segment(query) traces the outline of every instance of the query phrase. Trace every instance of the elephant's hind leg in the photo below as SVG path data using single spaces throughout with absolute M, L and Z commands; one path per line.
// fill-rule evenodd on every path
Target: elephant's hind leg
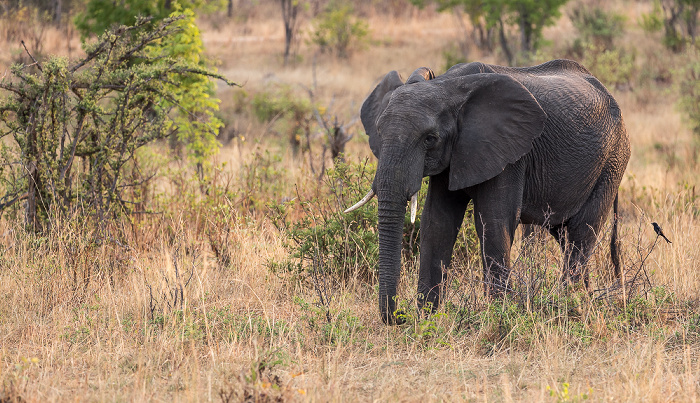
M 583 279 L 587 289 L 589 285 L 589 276 L 588 261 L 596 246 L 600 234 L 603 228 L 614 199 L 617 183 L 606 179 L 601 179 L 596 185 L 589 198 L 578 213 L 569 219 L 565 225 L 566 229 L 565 234 L 567 238 L 564 247 L 564 279 L 575 283 Z

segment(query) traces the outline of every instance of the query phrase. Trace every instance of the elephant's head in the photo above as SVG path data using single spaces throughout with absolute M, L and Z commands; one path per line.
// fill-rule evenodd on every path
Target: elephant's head
M 531 150 L 533 142 L 542 132 L 546 115 L 531 93 L 521 84 L 508 76 L 499 74 L 477 74 L 458 77 L 434 77 L 428 68 L 417 69 L 404 85 L 396 72 L 388 73 L 366 100 L 361 108 L 361 119 L 369 137 L 370 147 L 379 160 L 373 188 L 378 198 L 379 252 L 379 303 L 381 318 L 388 324 L 395 323 L 395 298 L 401 263 L 401 244 L 406 201 L 421 188 L 422 177 L 436 175 L 449 168 L 449 189 L 453 191 L 476 185 L 494 177 L 503 171 L 507 164 L 514 163 Z

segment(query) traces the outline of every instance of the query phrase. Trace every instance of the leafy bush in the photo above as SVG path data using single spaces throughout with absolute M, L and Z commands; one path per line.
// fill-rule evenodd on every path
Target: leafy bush
M 74 22 L 83 40 L 92 35 L 98 35 L 117 26 L 124 25 L 134 25 L 141 18 L 145 17 L 150 19 L 154 24 L 168 17 L 174 12 L 181 12 L 187 9 L 192 9 L 215 5 L 218 2 L 210 2 L 206 4 L 201 0 L 122 0 L 118 1 L 104 0 L 86 0 L 84 9 L 76 15 Z
M 134 25 L 140 16 L 149 17 L 156 21 L 159 21 L 165 18 L 170 14 L 171 10 L 165 9 L 159 1 L 127 0 L 116 2 L 108 0 L 91 0 L 86 2 L 86 7 L 84 12 L 78 14 L 75 19 L 75 25 L 84 40 L 90 35 L 98 35 L 116 26 L 123 25 Z
M 584 48 L 583 63 L 601 82 L 607 86 L 620 88 L 629 85 L 635 71 L 635 53 L 626 51 L 621 49 L 604 49 L 593 45 L 589 45 Z
M 321 52 L 330 52 L 341 58 L 348 57 L 353 48 L 362 47 L 366 42 L 369 31 L 367 22 L 354 17 L 352 6 L 346 4 L 335 2 L 330 2 L 325 11 L 318 16 L 314 21 L 314 27 L 311 33 L 311 42 L 319 46 Z
M 599 7 L 589 8 L 583 5 L 579 5 L 578 7 L 574 8 L 570 14 L 570 18 L 574 26 L 578 31 L 584 43 L 591 43 L 597 47 L 601 47 L 607 50 L 612 48 L 614 39 L 623 35 L 625 18 L 624 16 L 613 12 L 608 12 Z
M 187 148 L 189 155 L 199 168 L 210 167 L 211 156 L 218 152 L 219 144 L 216 138 L 224 123 L 214 114 L 218 111 L 220 101 L 215 96 L 215 86 L 209 77 L 197 73 L 181 77 L 177 80 L 168 80 L 164 86 L 166 90 L 170 95 L 167 99 L 176 109 L 172 119 L 176 127 L 175 138 Z M 204 69 L 208 71 L 215 72 L 212 68 L 207 67 L 204 58 L 204 49 L 199 29 L 196 24 L 194 11 L 186 8 L 182 13 L 182 20 L 177 22 L 177 31 L 162 40 L 151 48 L 152 57 L 164 57 L 186 63 L 197 69 Z
M 177 121 L 173 120 L 171 112 L 183 98 L 172 83 L 199 81 L 210 77 L 223 78 L 185 58 L 180 58 L 162 49 L 160 44 L 178 40 L 176 36 L 185 32 L 181 24 L 191 24 L 191 15 L 165 19 L 154 28 L 149 29 L 149 20 L 141 19 L 133 27 L 121 27 L 107 33 L 95 44 L 89 47 L 85 58 L 70 66 L 65 58 L 55 57 L 44 63 L 35 62 L 38 72 L 32 73 L 29 66 L 14 65 L 11 78 L 0 81 L 0 87 L 11 94 L 0 102 L 0 121 L 5 125 L 0 135 L 12 139 L 1 143 L 0 158 L 3 169 L 0 186 L 5 195 L 0 200 L 0 210 L 26 198 L 25 222 L 36 231 L 45 228 L 50 216 L 66 215 L 81 207 L 93 215 L 99 225 L 106 219 L 130 211 L 139 201 L 129 199 L 130 191 L 152 179 L 139 174 L 137 150 L 154 141 L 172 135 L 177 129 Z M 191 95 L 202 113 L 211 113 L 212 104 L 198 99 L 196 93 Z
M 649 33 L 659 32 L 663 27 L 664 22 L 662 16 L 662 12 L 660 3 L 658 1 L 654 1 L 653 8 L 651 12 L 647 13 L 642 13 L 639 21 L 638 22 L 639 26 L 645 31 Z

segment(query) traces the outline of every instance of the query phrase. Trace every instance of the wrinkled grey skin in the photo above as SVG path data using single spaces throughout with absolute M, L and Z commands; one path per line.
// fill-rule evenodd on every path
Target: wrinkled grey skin
M 420 189 L 422 177 L 430 176 L 428 192 L 421 219 L 421 250 L 418 288 L 420 307 L 429 302 L 434 309 L 439 303 L 439 287 L 443 279 L 442 267 L 450 265 L 454 245 L 468 202 L 473 200 L 475 223 L 481 244 L 486 292 L 497 296 L 507 290 L 509 255 L 515 229 L 520 223 L 543 225 L 560 243 L 565 254 L 564 278 L 570 281 L 588 280 L 585 265 L 612 206 L 617 210 L 617 191 L 630 155 L 629 142 L 618 105 L 605 87 L 576 61 L 555 60 L 535 67 L 514 68 L 474 63 L 456 65 L 438 78 L 427 67 L 416 70 L 404 84 L 396 71 L 387 74 L 362 105 L 361 116 L 373 152 L 379 160 L 373 188 L 378 197 L 379 283 L 379 303 L 381 318 L 388 324 L 396 323 L 394 300 L 401 266 L 401 240 L 407 200 Z M 612 233 L 611 251 L 615 272 L 619 275 L 620 266 L 615 223 Z

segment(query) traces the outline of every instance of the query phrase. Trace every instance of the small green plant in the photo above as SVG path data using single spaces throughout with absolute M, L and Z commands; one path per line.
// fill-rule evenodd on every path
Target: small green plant
M 244 164 L 239 174 L 240 174 L 238 195 L 240 199 L 239 205 L 250 212 L 260 211 L 264 211 L 266 206 L 273 200 L 272 204 L 279 203 L 283 203 L 287 199 L 291 199 L 292 193 L 284 193 L 293 191 L 285 184 L 283 179 L 287 172 L 282 163 L 282 157 L 278 154 L 274 154 L 267 150 L 263 152 L 256 148 L 253 158 L 248 162 Z M 282 195 L 287 195 L 284 197 L 279 197 Z
M 321 52 L 327 52 L 335 54 L 338 58 L 347 58 L 353 49 L 360 48 L 366 44 L 369 31 L 367 22 L 359 19 L 354 16 L 352 6 L 346 3 L 332 1 L 327 6 L 324 12 L 319 15 L 313 22 L 314 27 L 311 33 L 311 42 L 318 46 Z
M 358 317 L 353 314 L 350 310 L 345 309 L 335 313 L 328 310 L 327 306 L 321 306 L 309 303 L 299 296 L 295 296 L 294 301 L 302 311 L 302 315 L 301 319 L 305 322 L 309 329 L 317 335 L 317 340 L 313 340 L 313 344 L 319 343 L 332 345 L 345 344 L 352 342 L 355 334 L 363 329 Z
M 431 313 L 429 308 L 425 310 L 426 315 L 418 320 L 412 322 L 413 327 L 409 327 L 412 337 L 417 341 L 424 341 L 422 342 L 433 341 L 435 344 L 444 346 L 449 345 L 445 338 L 447 331 L 444 326 L 444 322 L 448 319 L 448 315 L 443 312 L 439 312 Z M 405 314 L 399 316 L 405 316 Z
M 570 384 L 564 381 L 559 388 L 552 388 L 548 385 L 546 388 L 552 398 L 558 403 L 571 403 L 584 401 L 589 399 L 592 389 L 589 388 L 588 393 L 582 393 L 578 395 L 571 395 L 569 390 Z

